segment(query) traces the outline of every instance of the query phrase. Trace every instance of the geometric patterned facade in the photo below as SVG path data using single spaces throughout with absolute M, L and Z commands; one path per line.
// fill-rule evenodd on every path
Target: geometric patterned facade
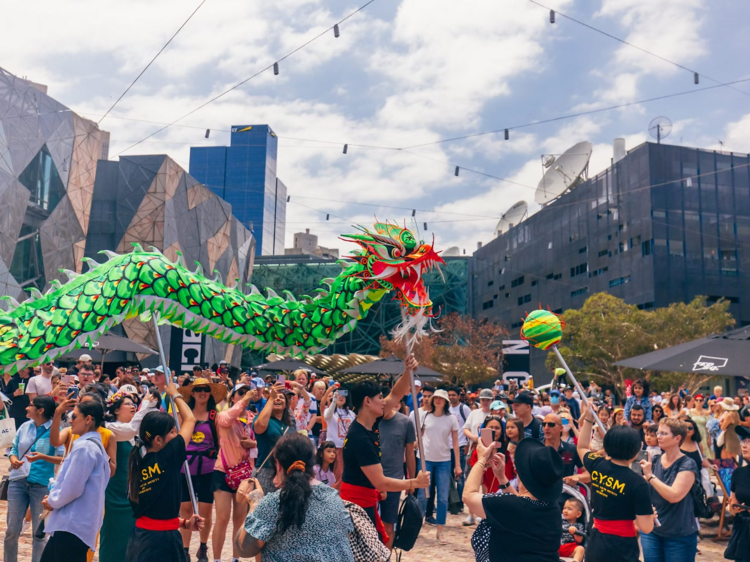
M 231 206 L 198 182 L 167 155 L 150 155 L 146 156 L 121 156 L 119 161 L 99 161 L 84 255 L 97 260 L 99 251 L 106 249 L 122 253 L 130 252 L 135 241 L 145 248 L 156 247 L 171 260 L 177 261 L 177 252 L 181 252 L 190 268 L 197 260 L 208 276 L 213 277 L 212 272 L 218 271 L 226 284 L 231 286 L 238 281 L 240 290 L 246 291 L 251 276 L 255 250 L 255 241 L 252 235 L 232 214 Z M 242 352 L 209 337 L 205 341 L 204 360 L 211 363 L 224 359 L 238 365 Z M 122 325 L 130 339 L 156 349 L 157 344 L 153 326 L 133 318 Z M 167 325 L 160 331 L 167 346 L 172 332 Z M 142 364 L 149 364 L 149 358 L 143 358 Z
M 63 277 L 58 269 L 64 268 L 80 272 L 89 222 L 96 173 L 97 161 L 108 157 L 109 133 L 99 129 L 95 123 L 82 118 L 46 94 L 45 88 L 19 78 L 0 68 L 0 294 L 24 298 L 23 289 L 33 288 L 44 289 L 50 281 Z

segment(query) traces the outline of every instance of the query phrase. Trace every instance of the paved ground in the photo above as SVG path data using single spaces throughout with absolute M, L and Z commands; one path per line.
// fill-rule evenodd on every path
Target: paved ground
M 470 540 L 474 527 L 461 527 L 462 516 L 449 516 L 447 525 L 445 529 L 445 537 L 449 541 L 449 545 L 440 545 L 435 538 L 435 527 L 425 526 L 415 548 L 411 551 L 403 554 L 402 561 L 407 562 L 453 562 L 474 560 L 473 551 L 470 544 Z M 726 541 L 714 542 L 719 523 L 715 522 L 702 527 L 703 540 L 698 544 L 702 554 L 695 559 L 699 562 L 718 562 L 724 560 L 723 552 L 726 547 Z M 19 561 L 23 562 L 31 560 L 31 534 L 28 530 L 21 538 L 19 542 Z M 7 506 L 6 502 L 0 502 L 0 530 L 4 536 Z M 231 542 L 228 537 L 224 547 L 222 560 L 231 562 Z M 0 475 L 7 474 L 9 466 L 8 460 L 0 456 Z M 197 550 L 198 542 L 197 534 L 194 534 L 191 555 Z M 2 542 L 0 542 L 0 553 L 4 552 Z M 211 556 L 209 542 L 209 557 Z

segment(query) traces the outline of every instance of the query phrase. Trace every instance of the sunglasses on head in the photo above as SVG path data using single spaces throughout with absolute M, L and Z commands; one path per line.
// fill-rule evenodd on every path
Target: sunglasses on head
M 210 393 L 211 391 L 212 390 L 208 387 L 196 387 L 192 389 L 194 392 L 203 393 Z

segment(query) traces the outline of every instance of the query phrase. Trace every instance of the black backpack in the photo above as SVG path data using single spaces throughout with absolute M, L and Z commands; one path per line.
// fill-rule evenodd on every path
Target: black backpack
M 418 537 L 422 527 L 424 515 L 418 500 L 414 495 L 408 494 L 401 505 L 398 516 L 398 525 L 394 540 L 393 547 L 404 551 L 410 551 L 413 547 Z

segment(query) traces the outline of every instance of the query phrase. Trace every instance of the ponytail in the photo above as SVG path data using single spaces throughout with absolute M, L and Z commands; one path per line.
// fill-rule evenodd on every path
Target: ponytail
M 279 438 L 274 455 L 285 474 L 285 482 L 280 492 L 279 501 L 279 510 L 275 529 L 281 534 L 291 527 L 301 528 L 304 523 L 312 490 L 310 480 L 313 476 L 313 469 L 315 461 L 315 451 L 310 439 L 298 433 L 292 433 Z
M 128 493 L 129 499 L 135 503 L 139 502 L 139 495 L 141 468 L 142 461 L 147 452 L 147 448 L 152 446 L 154 439 L 159 436 L 164 437 L 175 427 L 175 421 L 173 417 L 166 413 L 162 412 L 149 412 L 143 419 L 139 431 L 139 435 L 135 437 L 135 447 L 131 450 L 129 458 Z

